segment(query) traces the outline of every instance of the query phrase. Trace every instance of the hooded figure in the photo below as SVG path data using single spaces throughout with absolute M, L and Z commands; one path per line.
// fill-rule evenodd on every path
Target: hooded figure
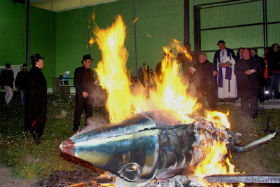
M 44 66 L 44 58 L 41 57 L 40 54 L 36 54 L 32 56 L 31 57 L 32 64 L 33 66 L 29 73 L 28 71 L 27 77 L 25 95 L 25 130 L 26 130 L 30 131 L 36 143 L 39 143 L 45 127 L 47 110 L 47 83 L 45 78 L 41 70 Z

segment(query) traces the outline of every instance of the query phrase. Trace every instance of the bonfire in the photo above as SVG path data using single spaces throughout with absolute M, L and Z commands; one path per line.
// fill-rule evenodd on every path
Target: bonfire
M 230 124 L 226 114 L 215 111 L 205 111 L 204 116 L 198 115 L 200 104 L 187 91 L 188 86 L 184 82 L 180 73 L 180 65 L 176 58 L 176 54 L 181 53 L 183 49 L 177 40 L 173 40 L 169 46 L 163 47 L 163 51 L 167 54 L 162 61 L 161 75 L 153 78 L 153 88 L 148 88 L 140 84 L 134 87 L 129 73 L 126 67 L 126 63 L 129 55 L 125 47 L 126 28 L 121 16 L 117 16 L 115 21 L 111 27 L 104 29 L 96 28 L 94 32 L 97 44 L 102 54 L 102 59 L 95 68 L 101 87 L 107 91 L 106 108 L 109 114 L 110 123 L 106 126 L 75 135 L 60 145 L 63 152 L 87 161 L 100 168 L 109 171 L 117 180 L 111 184 L 103 184 L 107 186 L 157 186 L 160 180 L 163 184 L 167 180 L 171 184 L 172 180 L 184 187 L 186 181 L 191 186 L 191 182 L 198 182 L 194 186 L 209 186 L 233 186 L 225 184 L 211 184 L 204 180 L 206 176 L 218 174 L 238 174 L 230 160 L 231 155 L 230 150 L 237 151 L 244 151 L 257 145 L 253 144 L 248 147 L 235 147 L 235 135 L 230 130 Z M 191 59 L 190 52 L 184 52 L 187 58 Z

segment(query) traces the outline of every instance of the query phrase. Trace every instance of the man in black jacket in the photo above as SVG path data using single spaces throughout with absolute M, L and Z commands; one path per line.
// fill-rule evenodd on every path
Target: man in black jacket
M 90 55 L 89 54 L 83 56 L 83 60 L 80 62 L 84 65 L 81 67 L 76 68 L 74 75 L 74 84 L 76 88 L 76 103 L 74 117 L 74 126 L 73 131 L 75 132 L 79 129 L 81 117 L 83 110 L 85 110 L 85 114 L 86 122 L 87 123 L 88 118 L 92 116 L 92 100 L 90 96 L 92 93 L 93 88 L 94 84 L 94 79 L 93 72 L 91 69 L 92 59 Z
M 21 101 L 20 99 L 21 102 L 21 105 L 24 106 L 25 91 L 27 75 L 28 73 L 27 69 L 27 65 L 25 64 L 23 64 L 22 71 L 20 71 L 17 75 L 15 83 L 15 86 L 20 93 L 21 99 L 20 97 Z
M 41 70 L 44 66 L 44 58 L 41 57 L 40 54 L 36 54 L 32 56 L 31 55 L 31 59 L 33 67 L 27 75 L 25 93 L 25 130 L 30 131 L 34 139 L 37 144 L 39 143 L 45 127 L 47 110 L 47 83 L 45 78 Z
M 235 73 L 237 77 L 239 86 L 238 85 L 239 90 L 239 94 L 241 98 L 241 109 L 244 114 L 249 114 L 253 119 L 257 118 L 258 112 L 258 92 L 260 84 L 260 73 L 262 73 L 262 68 L 260 64 L 250 57 L 250 50 L 248 49 L 244 49 L 243 59 L 238 60 L 238 61 L 235 66 Z
M 198 102 L 204 104 L 204 101 L 206 97 L 210 109 L 213 110 L 216 108 L 217 96 L 217 75 L 218 73 L 215 65 L 207 60 L 207 58 L 206 54 L 202 53 L 199 56 L 199 63 L 198 63 L 194 66 L 195 70 L 193 77 L 194 82 L 196 89 L 198 98 Z
M 10 102 L 13 96 L 13 89 L 14 75 L 13 71 L 11 69 L 11 64 L 7 64 L 5 65 L 6 69 L 2 71 L 0 78 L 1 87 L 2 86 L 3 86 L 5 90 L 5 100 L 7 105 L 9 105 Z

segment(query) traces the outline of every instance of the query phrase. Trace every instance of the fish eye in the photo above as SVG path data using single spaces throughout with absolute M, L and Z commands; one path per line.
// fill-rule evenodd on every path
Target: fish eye
M 125 164 L 120 170 L 119 173 L 121 177 L 127 180 L 133 182 L 131 181 L 135 181 L 140 178 L 142 171 L 142 169 L 140 165 L 136 163 L 127 163 L 129 164 Z

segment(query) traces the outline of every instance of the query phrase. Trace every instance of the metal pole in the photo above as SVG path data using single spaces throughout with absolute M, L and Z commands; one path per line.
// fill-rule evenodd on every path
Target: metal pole
M 265 49 L 268 45 L 268 40 L 267 25 L 268 25 L 267 20 L 267 0 L 262 0 L 263 16 L 263 33 L 264 43 L 264 47 Z
M 88 38 L 88 43 L 87 41 L 88 45 L 88 52 L 90 55 L 90 42 L 89 44 L 90 38 L 90 19 L 89 12 L 89 8 L 87 5 L 86 9 L 87 7 L 87 24 Z
M 200 53 L 201 47 L 201 35 L 200 18 L 200 7 L 196 6 L 194 6 L 193 11 L 194 17 L 193 15 L 194 19 L 194 47 L 195 51 L 197 54 Z
M 55 57 L 55 30 L 53 20 L 53 12 L 51 12 L 49 13 L 50 17 L 50 26 L 51 36 L 51 40 L 52 56 L 52 61 L 53 75 L 54 79 L 56 76 L 56 72 Z
M 136 69 L 135 73 L 136 71 L 136 75 L 137 75 L 138 67 L 138 62 L 137 47 L 137 37 L 136 22 L 132 23 L 134 24 L 134 36 L 135 44 L 134 42 L 135 54 Z M 133 0 L 133 20 L 136 20 L 136 5 L 135 0 Z
M 265 10 L 265 26 L 266 34 L 265 37 L 266 39 L 265 42 L 266 40 L 265 47 L 269 46 L 268 45 L 268 31 L 267 26 L 268 28 L 267 14 L 267 0 L 264 0 Z
M 189 0 L 184 0 L 184 43 L 188 43 L 190 42 L 190 38 L 189 23 Z
M 28 69 L 30 66 L 30 0 L 25 0 L 26 6 L 26 62 Z

